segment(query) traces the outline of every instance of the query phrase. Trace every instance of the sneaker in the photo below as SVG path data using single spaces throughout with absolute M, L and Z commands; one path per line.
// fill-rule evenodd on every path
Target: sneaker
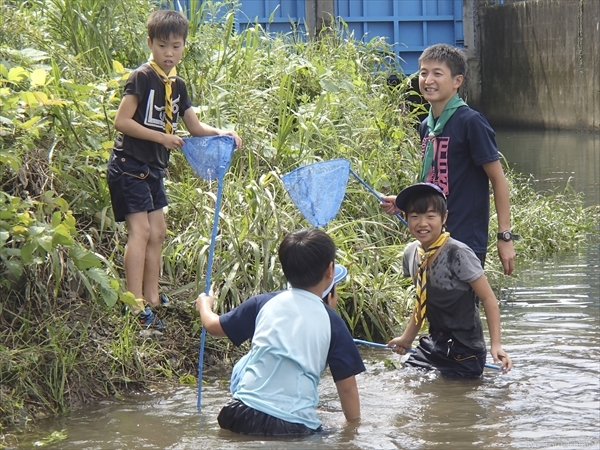
M 157 318 L 150 308 L 146 305 L 145 311 L 139 313 L 138 318 L 140 323 L 143 327 L 148 328 L 152 327 L 160 331 L 166 330 L 167 325 L 165 320 Z
M 170 300 L 165 294 L 161 294 L 160 297 L 160 301 L 161 305 L 166 307 L 170 305 Z

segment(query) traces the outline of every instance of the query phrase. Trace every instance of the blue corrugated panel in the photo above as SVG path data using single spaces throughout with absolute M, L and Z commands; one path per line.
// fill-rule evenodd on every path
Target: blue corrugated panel
M 355 38 L 371 39 L 376 36 L 385 37 L 388 44 L 393 46 L 394 53 L 402 59 L 401 66 L 405 73 L 415 73 L 418 69 L 418 59 L 423 50 L 430 45 L 438 43 L 446 43 L 462 47 L 464 43 L 462 17 L 462 0 L 337 0 L 335 14 L 343 19 L 348 25 L 350 31 L 354 33 Z
M 289 33 L 294 27 L 303 33 L 305 29 L 304 22 L 306 12 L 305 0 L 242 0 L 240 9 L 236 15 L 236 29 L 239 31 L 244 29 L 257 23 L 267 30 L 274 33 Z M 175 9 L 185 12 L 189 15 L 189 0 L 175 0 Z M 221 11 L 224 15 L 225 8 Z
M 392 45 L 395 54 L 403 60 L 399 63 L 406 74 L 415 73 L 418 69 L 418 59 L 424 48 L 437 43 L 446 43 L 462 47 L 464 43 L 462 9 L 462 0 L 336 0 L 334 4 L 336 17 L 340 17 L 348 24 L 349 30 L 358 39 L 371 39 L 378 36 L 385 38 L 388 44 Z M 292 31 L 292 23 L 301 32 L 305 31 L 304 21 L 306 14 L 306 0 L 241 0 L 241 8 L 236 15 L 236 29 L 239 31 L 258 23 L 270 32 L 285 33 Z M 189 0 L 177 0 L 183 9 L 189 8 Z M 504 0 L 494 0 L 502 4 Z
M 296 26 L 299 31 L 305 31 L 304 20 L 306 13 L 305 0 L 241 0 L 241 10 L 236 14 L 236 19 L 238 30 L 244 29 L 249 26 L 258 23 L 270 32 L 279 33 L 286 33 L 292 31 L 292 23 Z

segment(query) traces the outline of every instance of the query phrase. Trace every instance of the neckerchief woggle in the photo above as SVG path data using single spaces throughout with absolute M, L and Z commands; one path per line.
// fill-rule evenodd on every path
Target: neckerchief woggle
M 423 158 L 422 166 L 419 178 L 419 182 L 427 182 L 426 178 L 433 163 L 434 149 L 434 142 L 435 137 L 441 134 L 445 125 L 459 107 L 468 105 L 458 96 L 458 92 L 447 102 L 441 114 L 436 122 L 433 115 L 433 108 L 430 107 L 427 121 L 428 133 L 425 154 Z
M 149 65 L 153 68 L 165 85 L 165 134 L 173 134 L 173 124 L 172 126 L 173 118 L 172 91 L 172 87 L 171 85 L 176 79 L 177 72 L 174 66 L 167 75 L 151 56 L 148 61 Z

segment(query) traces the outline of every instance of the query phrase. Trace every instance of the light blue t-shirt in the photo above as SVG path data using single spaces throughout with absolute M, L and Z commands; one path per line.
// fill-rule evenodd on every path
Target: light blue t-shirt
M 256 319 L 256 327 L 244 372 L 233 396 L 248 406 L 288 422 L 301 423 L 312 429 L 317 429 L 321 424 L 315 409 L 319 401 L 317 387 L 322 373 L 326 366 L 331 337 L 331 329 L 329 315 L 321 299 L 308 291 L 292 288 L 275 296 L 260 309 Z

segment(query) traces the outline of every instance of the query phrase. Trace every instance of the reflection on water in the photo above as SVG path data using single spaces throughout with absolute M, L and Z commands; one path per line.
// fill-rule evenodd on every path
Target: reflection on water
M 385 359 L 397 360 L 398 356 L 388 351 L 364 347 L 360 349 L 367 366 L 367 372 L 358 376 L 363 419 L 357 427 L 345 427 L 335 387 L 329 375 L 325 375 L 320 387 L 321 398 L 320 413 L 326 431 L 322 435 L 296 440 L 258 440 L 220 430 L 216 421 L 217 413 L 229 397 L 228 389 L 219 380 L 223 377 L 213 374 L 203 391 L 202 412 L 196 410 L 196 390 L 187 386 L 123 400 L 106 401 L 58 420 L 50 420 L 42 424 L 42 434 L 66 428 L 69 439 L 49 448 L 72 449 L 110 449 L 133 448 L 164 449 L 357 449 L 568 449 L 600 449 L 600 385 L 600 335 L 598 330 L 600 311 L 598 263 L 599 252 L 597 238 L 585 254 L 560 257 L 521 271 L 521 276 L 505 295 L 508 299 L 502 303 L 503 329 L 503 346 L 512 357 L 515 367 L 507 376 L 488 370 L 481 381 L 448 381 L 433 374 L 425 375 L 413 370 L 392 370 L 385 367 Z
M 552 191 L 556 189 L 560 192 L 564 189 L 568 182 L 574 190 L 585 194 L 584 200 L 586 206 L 596 205 L 600 204 L 600 190 L 598 173 L 600 173 L 600 135 L 596 133 L 584 133 L 560 131 L 506 131 L 497 131 L 496 137 L 499 149 L 506 158 L 510 166 L 520 173 L 527 176 L 531 174 L 537 179 L 536 188 L 541 191 Z

